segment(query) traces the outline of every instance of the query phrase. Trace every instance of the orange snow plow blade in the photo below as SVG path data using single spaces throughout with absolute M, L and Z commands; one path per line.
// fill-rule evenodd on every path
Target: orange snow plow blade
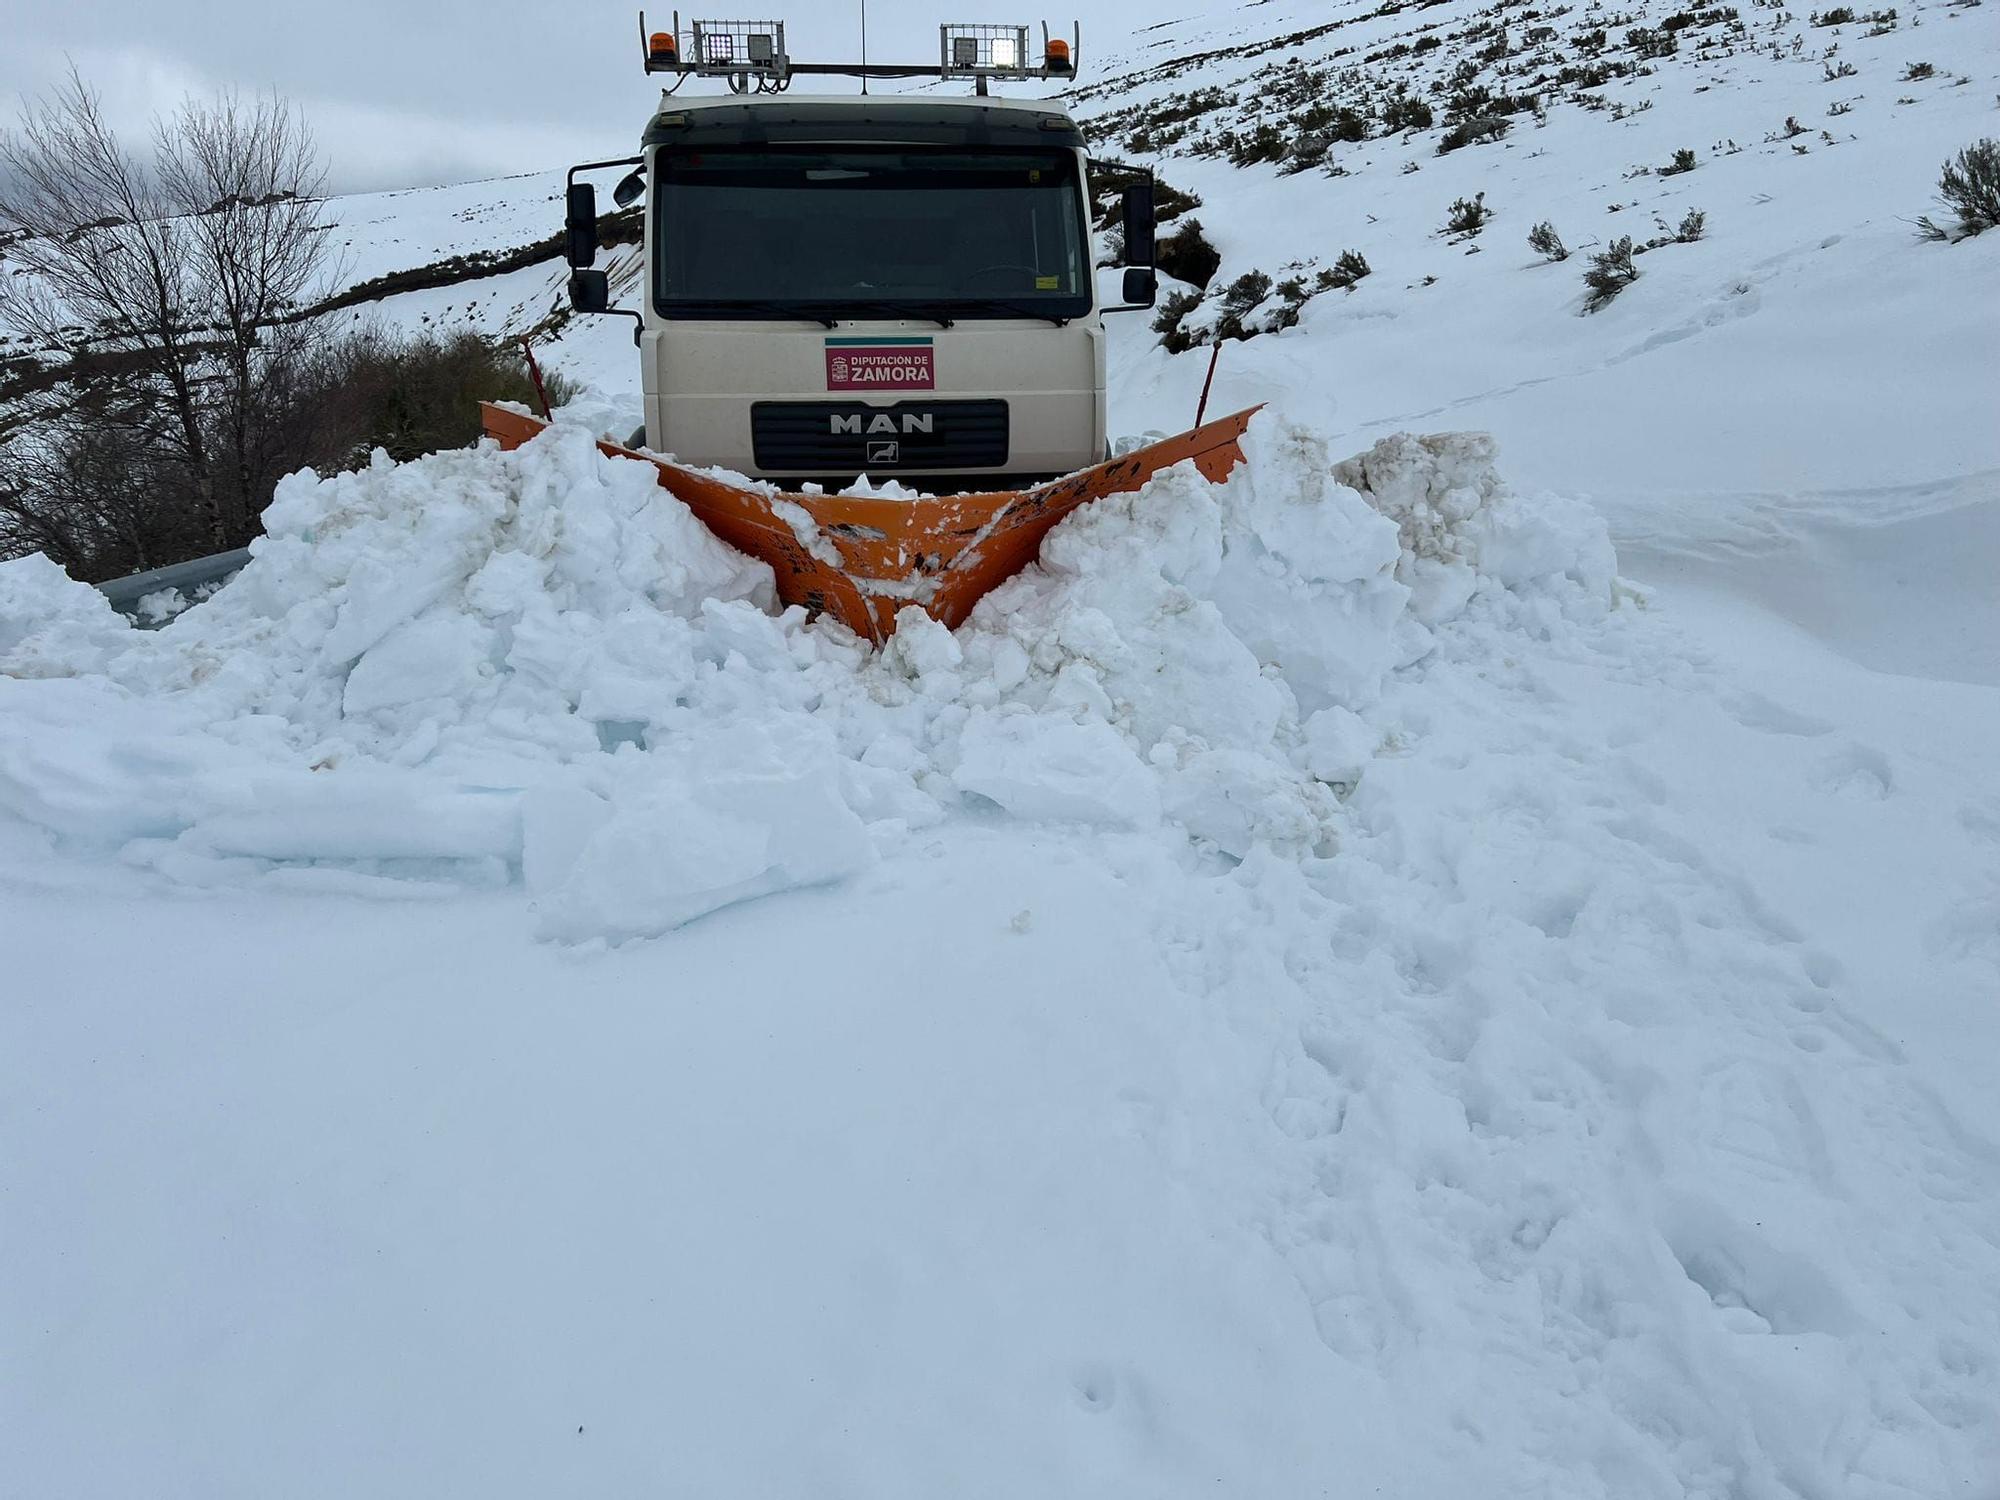
M 655 464 L 659 483 L 682 501 L 718 538 L 773 567 L 781 601 L 832 615 L 878 645 L 894 632 L 897 610 L 914 603 L 949 627 L 960 625 L 981 596 L 1037 558 L 1043 536 L 1078 506 L 1107 495 L 1137 490 L 1161 470 L 1191 459 L 1206 479 L 1220 482 L 1243 459 L 1239 442 L 1255 407 L 1099 465 L 1025 490 L 900 499 L 762 492 L 602 441 L 602 452 Z M 548 426 L 537 417 L 482 402 L 483 429 L 506 449 L 518 448 Z M 777 512 L 786 502 L 800 508 L 794 525 Z

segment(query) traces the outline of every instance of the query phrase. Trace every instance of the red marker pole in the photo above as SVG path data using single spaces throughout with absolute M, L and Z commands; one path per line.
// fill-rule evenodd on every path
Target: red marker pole
M 1201 395 L 1195 424 L 1197 428 L 1202 425 L 1223 340 L 1218 336 L 1212 347 L 1211 357 Z
M 533 383 L 535 387 L 544 420 L 552 420 L 552 415 L 544 380 L 529 339 L 523 336 L 520 340 Z

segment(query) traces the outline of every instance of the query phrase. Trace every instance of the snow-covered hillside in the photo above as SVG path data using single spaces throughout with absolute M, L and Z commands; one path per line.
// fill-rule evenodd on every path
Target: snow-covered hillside
M 572 424 L 515 453 L 471 451 L 282 486 L 249 570 L 161 631 L 137 631 L 39 558 L 0 569 L 0 1491 L 8 1494 L 1331 1495 L 1872 1500 L 2000 1494 L 2000 833 L 2000 363 L 2000 234 L 1939 246 L 1911 234 L 1946 152 L 1999 129 L 2000 36 L 1977 4 L 1828 27 L 1793 15 L 1258 2 L 1139 31 L 1078 87 L 1107 154 L 1155 161 L 1223 256 L 1190 330 L 1249 272 L 1306 290 L 1349 249 L 1372 274 L 1303 299 L 1296 324 L 1223 348 L 1214 405 L 1269 402 L 1230 481 L 1179 473 L 1079 512 L 954 635 L 914 614 L 885 652 L 771 604 L 769 572 L 715 542 L 637 466 L 598 455 L 589 428 L 625 420 L 637 378 L 625 322 L 568 322 L 548 355 L 595 387 Z M 352 282 L 529 244 L 555 227 L 560 174 L 337 202 Z M 1208 361 L 1128 318 L 1116 329 L 1114 425 L 1129 433 L 1186 426 Z M 393 320 L 525 328 L 554 306 L 553 261 L 381 303 Z M 1705 233 L 1645 252 L 1636 284 L 1585 316 L 1581 268 L 1611 233 L 1648 239 L 1695 207 Z M 1304 172 L 1228 156 L 1289 155 L 1315 102 L 1374 121 Z M 1517 104 L 1504 135 L 1440 154 L 1448 98 L 1471 88 Z M 1438 233 L 1451 200 L 1482 193 L 1495 215 L 1474 238 Z M 1432 127 L 1383 135 L 1386 101 L 1423 97 Z M 1524 241 L 1546 219 L 1575 253 L 1549 264 Z

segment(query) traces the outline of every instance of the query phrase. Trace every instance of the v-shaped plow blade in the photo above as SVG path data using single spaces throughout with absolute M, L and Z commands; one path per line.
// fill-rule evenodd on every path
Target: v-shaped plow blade
M 602 452 L 654 464 L 660 482 L 723 541 L 772 565 L 782 601 L 832 615 L 878 645 L 894 631 L 897 610 L 914 603 L 949 627 L 957 627 L 985 593 L 1036 559 L 1043 536 L 1063 517 L 1090 500 L 1139 489 L 1159 471 L 1190 459 L 1210 481 L 1222 481 L 1243 458 L 1239 442 L 1255 407 L 1065 477 L 1026 489 L 907 499 L 788 493 L 745 487 L 610 443 L 600 442 Z M 483 429 L 506 449 L 520 447 L 548 425 L 534 416 L 482 402 Z

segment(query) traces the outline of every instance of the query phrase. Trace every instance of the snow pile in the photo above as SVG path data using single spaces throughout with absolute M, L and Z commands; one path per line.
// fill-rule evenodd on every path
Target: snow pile
M 1666 613 L 1613 609 L 1612 556 L 1588 511 L 1507 491 L 1479 437 L 1394 438 L 1339 464 L 1310 433 L 1262 421 L 1228 484 L 1181 470 L 1078 513 L 955 634 L 911 610 L 884 651 L 769 605 L 766 574 L 706 540 L 640 467 L 601 459 L 579 433 L 291 487 L 247 573 L 157 634 L 130 630 L 42 565 L 0 568 L 0 810 L 0 842 L 30 849 L 8 1045 L 23 1203 L 51 1232 L 23 1241 L 18 1343 L 47 1371 L 21 1404 L 31 1474 L 100 1453 L 105 1472 L 283 1472 L 328 1424 L 369 1431 L 424 1410 L 426 1452 L 486 1454 L 498 1488 L 681 1471 L 756 1492 L 950 1493 L 972 1452 L 987 1493 L 1842 1497 L 1990 1494 L 2000 1457 L 2000 1177 L 1979 1043 L 1991 1040 L 1996 839 L 1990 694 L 1947 717 L 1930 685 L 1752 667 L 1732 630 L 1705 652 Z M 160 881 L 393 895 L 503 884 L 526 893 L 364 913 L 341 902 L 103 900 L 104 851 Z M 1843 744 L 1832 717 L 1857 685 L 1895 710 Z M 656 942 L 584 957 L 523 942 L 620 943 L 767 897 Z M 331 1489 L 380 1492 L 374 1449 L 354 1451 Z M 124 1417 L 114 1446 L 80 1434 L 108 1392 Z M 1866 907 L 1829 904 L 1817 881 L 1858 871 Z M 1943 1049 L 1972 1057 L 1954 1114 Z M 497 1329 L 536 1360 L 484 1360 Z
M 1380 697 L 1387 674 L 1429 653 L 1436 627 L 1462 617 L 1487 629 L 1605 612 L 1610 548 L 1588 512 L 1507 492 L 1480 437 L 1393 439 L 1339 468 L 1311 433 L 1261 420 L 1236 475 L 1216 486 L 1187 466 L 1079 511 L 1048 537 L 1041 563 L 994 592 L 955 637 L 913 607 L 879 655 L 833 624 L 773 610 L 769 570 L 719 543 L 637 463 L 604 458 L 582 430 L 558 429 L 513 454 L 486 448 L 281 485 L 251 564 L 213 598 L 155 633 L 127 630 L 94 594 L 36 561 L 1 568 L 0 804 L 59 835 L 197 884 L 264 878 L 388 890 L 381 882 L 526 883 L 547 935 L 566 940 L 655 934 L 732 901 L 851 874 L 902 830 L 993 807 L 1025 819 L 1170 829 L 1239 858 L 1255 848 L 1332 851 L 1341 803 L 1376 747 L 1360 712 Z
M 121 639 L 127 625 L 97 589 L 76 584 L 58 565 L 38 553 L 0 564 L 0 659 L 17 658 L 8 670 L 16 675 L 28 675 L 45 650 L 56 660 L 71 662 L 84 659 L 93 646 Z

